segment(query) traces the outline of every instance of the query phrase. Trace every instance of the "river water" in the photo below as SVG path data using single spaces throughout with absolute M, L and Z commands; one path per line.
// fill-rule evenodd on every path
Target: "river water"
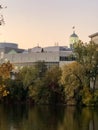
M 98 108 L 92 108 L 94 107 L 88 108 L 78 108 L 74 107 L 58 106 L 53 107 L 51 106 L 37 106 L 19 105 L 0 105 L 0 130 L 98 130 Z

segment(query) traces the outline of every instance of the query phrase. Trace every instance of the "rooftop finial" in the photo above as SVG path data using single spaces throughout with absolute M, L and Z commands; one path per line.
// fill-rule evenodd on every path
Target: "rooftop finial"
M 73 26 L 72 29 L 73 29 L 73 33 L 75 33 L 75 26 Z

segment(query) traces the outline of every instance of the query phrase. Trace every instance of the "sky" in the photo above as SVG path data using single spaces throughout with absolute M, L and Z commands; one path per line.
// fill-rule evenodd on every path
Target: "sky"
M 4 16 L 5 21 L 5 25 L 1 26 L 0 27 L 0 41 L 3 42 L 7 42 L 18 43 L 19 47 L 19 48 L 23 48 L 26 49 L 34 47 L 38 45 L 42 47 L 49 46 L 53 46 L 57 43 L 61 46 L 65 46 L 69 45 L 69 38 L 73 31 L 72 27 L 75 26 L 75 32 L 80 37 L 78 38 L 84 42 L 89 42 L 89 39 L 90 40 L 88 36 L 94 33 L 98 32 L 98 0 L 0 0 L 0 2 L 3 6 L 7 6 L 7 8 L 2 10 L 1 11 L 1 12 Z

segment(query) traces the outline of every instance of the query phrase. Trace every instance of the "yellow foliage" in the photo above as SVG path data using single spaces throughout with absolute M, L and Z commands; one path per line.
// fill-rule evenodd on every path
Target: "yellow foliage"
M 5 85 L 0 85 L 0 97 L 3 97 L 8 95 L 9 93 L 9 91 L 7 91 Z
M 81 84 L 80 81 L 81 79 L 81 82 L 85 82 L 83 81 L 84 79 L 83 74 L 84 72 L 82 67 L 81 64 L 80 64 L 77 62 L 71 62 L 73 63 L 63 66 L 62 71 L 61 83 L 64 87 L 64 89 L 67 96 L 68 94 L 68 97 L 72 97 L 74 94 L 74 90 L 78 88 Z
M 9 93 L 9 91 L 5 90 L 4 89 L 3 96 L 3 97 L 7 96 Z
M 93 96 L 91 92 L 90 92 L 88 87 L 84 87 L 82 91 L 81 92 L 81 93 L 83 97 L 83 99 L 82 100 L 85 105 L 91 105 L 92 97 Z
M 6 88 L 5 83 L 6 79 L 10 78 L 10 72 L 12 71 L 13 67 L 13 66 L 9 61 L 6 63 L 4 63 L 0 65 L 0 98 L 7 96 L 9 93 L 10 92 L 6 90 Z
M 12 71 L 13 67 L 13 65 L 9 62 L 1 64 L 0 69 L 0 77 L 1 75 L 3 79 L 4 78 L 5 79 L 10 77 L 10 72 Z

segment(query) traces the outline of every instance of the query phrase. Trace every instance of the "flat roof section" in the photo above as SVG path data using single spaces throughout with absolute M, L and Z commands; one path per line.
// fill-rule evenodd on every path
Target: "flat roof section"
M 98 36 L 98 32 L 95 33 L 88 36 L 91 38 L 92 38 L 96 36 Z

